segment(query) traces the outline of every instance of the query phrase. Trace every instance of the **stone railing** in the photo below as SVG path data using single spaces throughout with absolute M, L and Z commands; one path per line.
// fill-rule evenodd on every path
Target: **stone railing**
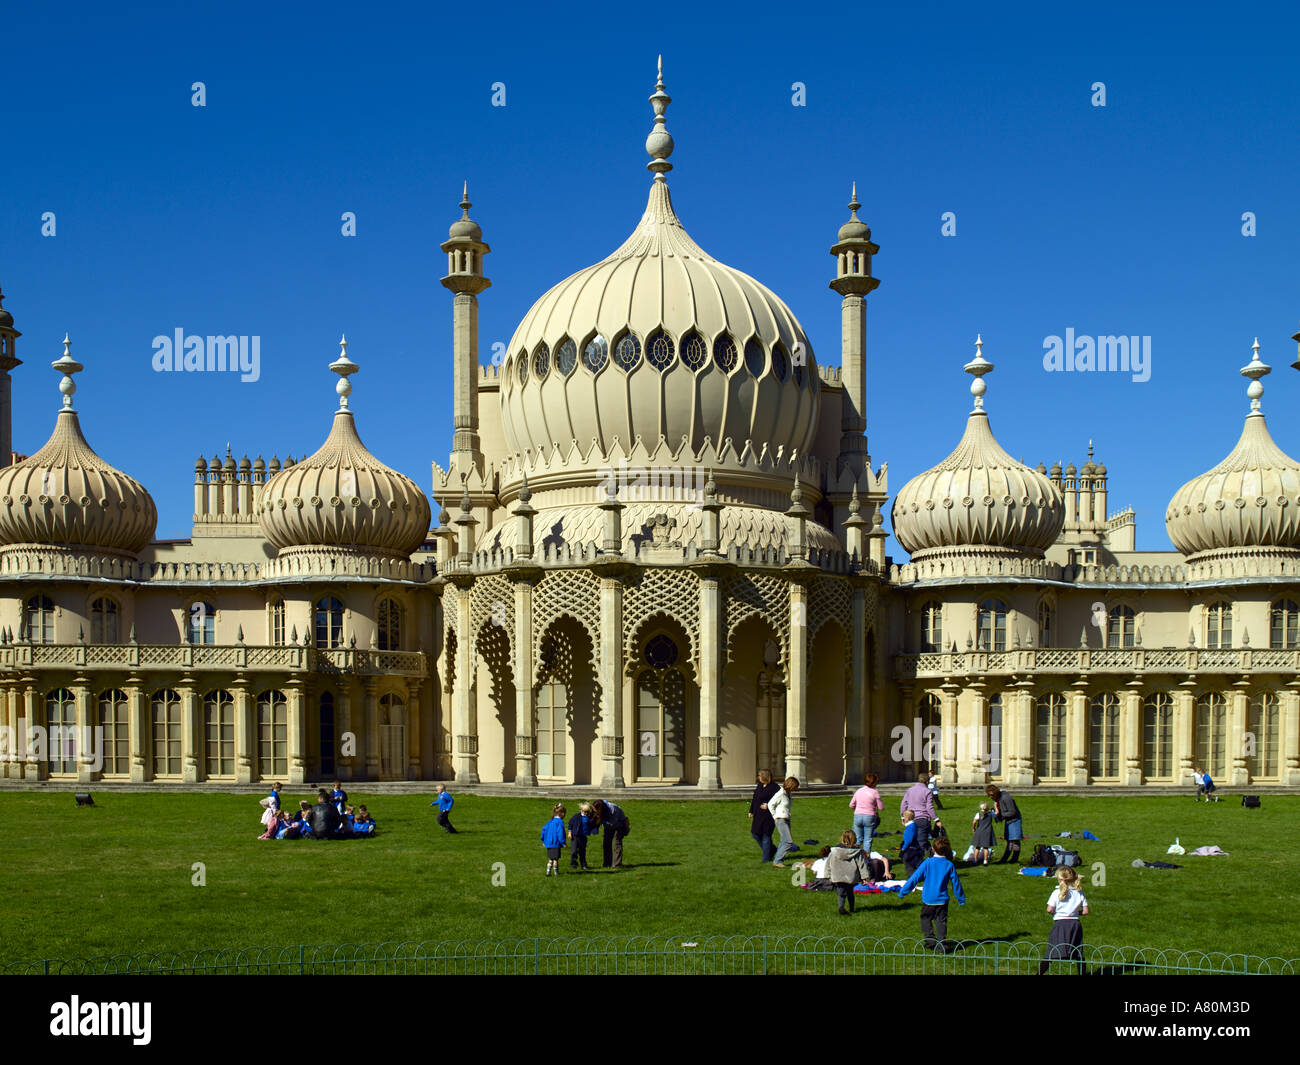
M 14 643 L 0 646 L 0 671 L 23 672 L 51 669 L 135 671 L 139 670 L 238 671 L 252 670 L 297 673 L 427 676 L 428 665 L 425 653 L 348 649 L 323 649 L 295 646 L 198 645 L 164 645 L 131 643 L 114 645 L 75 644 L 69 645 Z
M 711 558 L 746 568 L 783 568 L 792 561 L 782 546 L 748 547 L 732 544 L 720 557 L 706 555 L 696 543 L 679 546 L 658 546 L 648 540 L 642 542 L 635 551 L 626 552 L 619 557 L 623 560 L 644 565 L 658 565 L 707 561 Z M 530 562 L 545 567 L 575 567 L 587 565 L 608 557 L 595 544 L 551 544 L 537 550 Z M 855 560 L 841 550 L 809 547 L 806 561 L 826 573 L 879 575 L 881 567 L 870 559 Z M 468 572 L 478 575 L 498 571 L 515 561 L 514 549 L 507 546 L 474 552 Z M 454 557 L 446 572 L 455 573 L 458 568 Z
M 963 676 L 972 677 L 1048 674 L 1053 675 L 1089 673 L 1132 676 L 1147 673 L 1175 674 L 1188 676 L 1196 674 L 1300 673 L 1300 650 L 1167 648 L 1089 649 L 1030 648 L 999 652 L 978 651 L 907 654 L 894 656 L 896 679 L 900 681 Z

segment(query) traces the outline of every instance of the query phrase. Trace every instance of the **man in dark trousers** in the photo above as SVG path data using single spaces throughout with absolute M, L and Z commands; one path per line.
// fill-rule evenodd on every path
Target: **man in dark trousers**
M 759 772 L 749 811 L 751 822 L 751 834 L 761 848 L 763 863 L 768 864 L 774 860 L 775 850 L 772 835 L 775 830 L 775 822 L 767 806 L 768 802 L 780 788 L 773 780 L 770 770 L 764 769 Z
M 318 804 L 311 809 L 310 820 L 313 839 L 330 839 L 339 838 L 341 834 L 342 819 L 332 801 L 330 792 L 323 788 L 318 790 Z
M 598 799 L 593 806 L 603 830 L 603 867 L 608 868 L 619 868 L 622 864 L 622 841 L 630 829 L 630 822 L 620 807 L 613 803 Z

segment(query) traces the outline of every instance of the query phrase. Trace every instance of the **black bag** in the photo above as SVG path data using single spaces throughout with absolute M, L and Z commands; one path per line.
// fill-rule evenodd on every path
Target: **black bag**
M 1259 808 L 1261 804 L 1259 795 L 1243 795 L 1241 806 L 1248 808 Z
M 1032 867 L 1054 868 L 1057 862 L 1055 853 L 1047 844 L 1036 844 L 1027 864 Z

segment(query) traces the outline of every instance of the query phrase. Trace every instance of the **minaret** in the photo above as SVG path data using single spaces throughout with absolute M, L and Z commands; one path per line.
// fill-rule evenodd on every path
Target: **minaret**
M 12 404 L 10 371 L 22 364 L 15 354 L 15 341 L 22 334 L 14 328 L 12 315 L 3 309 L 3 292 L 0 290 L 0 469 L 7 467 L 11 464 L 13 452 L 12 431 Z
M 828 285 L 842 296 L 842 347 L 841 360 L 843 389 L 842 430 L 839 467 L 851 462 L 860 473 L 867 453 L 865 407 L 865 331 L 866 297 L 880 282 L 872 277 L 871 258 L 880 249 L 871 240 L 870 228 L 858 218 L 859 203 L 854 182 L 850 202 L 851 218 L 840 228 L 837 242 L 829 251 L 837 259 L 837 275 Z
M 478 294 L 491 285 L 490 280 L 483 275 L 483 258 L 491 249 L 483 241 L 480 227 L 469 218 L 470 206 L 466 181 L 461 203 L 462 217 L 451 225 L 448 239 L 440 246 L 448 255 L 448 273 L 440 282 L 453 293 L 454 432 L 451 459 L 451 472 L 465 476 L 471 467 L 480 468 L 482 461 L 479 436 L 478 391 L 479 360 L 478 351 Z

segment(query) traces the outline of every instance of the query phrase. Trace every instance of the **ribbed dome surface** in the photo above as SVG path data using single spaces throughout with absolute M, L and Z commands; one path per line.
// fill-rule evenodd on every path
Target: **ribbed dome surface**
M 426 497 L 412 480 L 386 466 L 367 450 L 357 434 L 352 411 L 338 410 L 330 434 L 318 452 L 269 478 L 261 493 L 258 508 L 259 523 L 268 540 L 281 550 L 309 547 L 330 547 L 356 550 L 362 553 L 405 557 L 417 550 L 429 531 L 431 514 Z
M 1038 557 L 1056 541 L 1064 522 L 1064 503 L 1061 493 L 1047 477 L 1016 461 L 1000 447 L 991 431 L 986 412 L 977 409 L 970 414 L 965 431 L 956 449 L 942 463 L 910 480 L 898 494 L 892 512 L 893 534 L 915 559 L 930 551 L 963 547 L 994 548 Z
M 708 438 L 719 445 L 729 437 L 738 449 L 748 440 L 767 442 L 772 451 L 806 453 L 815 433 L 820 384 L 809 342 L 794 315 L 780 298 L 753 278 L 712 258 L 691 239 L 675 214 L 666 182 L 654 181 L 645 213 L 632 235 L 610 256 L 562 281 L 538 299 L 510 339 L 501 392 L 505 435 L 510 449 L 519 452 L 577 440 L 585 451 L 594 438 L 602 455 L 617 437 L 627 448 L 639 437 L 651 448 L 661 434 L 675 448 L 686 437 L 693 452 Z M 630 333 L 635 343 L 619 344 Z
M 141 484 L 101 459 L 85 440 L 75 410 L 60 410 L 53 434 L 44 446 L 32 456 L 0 472 L 0 545 L 37 544 L 135 554 L 154 537 L 158 517 L 153 499 Z
M 1284 453 L 1271 438 L 1262 412 L 1248 415 L 1239 441 L 1227 457 L 1214 468 L 1188 482 L 1172 497 L 1166 517 L 1167 530 L 1174 544 L 1184 555 L 1253 547 L 1300 548 L 1300 464 Z

